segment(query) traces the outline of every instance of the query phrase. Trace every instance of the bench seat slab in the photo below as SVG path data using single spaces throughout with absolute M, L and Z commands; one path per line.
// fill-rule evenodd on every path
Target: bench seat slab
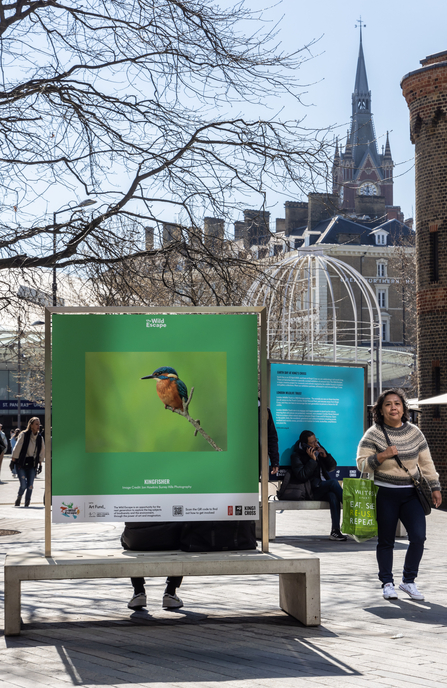
M 134 552 L 115 550 L 70 551 L 54 553 L 52 557 L 46 557 L 40 553 L 28 553 L 7 555 L 5 562 L 5 635 L 18 635 L 20 630 L 21 581 L 42 580 L 147 577 L 219 575 L 249 575 L 280 574 L 280 608 L 306 625 L 316 625 L 320 624 L 319 558 L 287 545 L 273 545 L 268 554 L 258 550 L 231 552 L 196 553 L 172 552 Z

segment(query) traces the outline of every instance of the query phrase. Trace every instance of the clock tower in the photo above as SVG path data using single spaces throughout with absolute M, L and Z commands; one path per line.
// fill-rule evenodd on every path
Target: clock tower
M 389 219 L 396 217 L 393 202 L 393 170 L 394 164 L 392 159 L 388 133 L 385 144 L 380 154 L 378 150 L 371 106 L 371 92 L 368 85 L 362 41 L 362 23 L 359 19 L 360 33 L 360 42 L 354 90 L 352 97 L 352 109 L 351 126 L 347 133 L 344 151 L 337 141 L 332 173 L 333 179 L 333 193 L 338 195 L 340 208 L 348 212 L 355 212 L 356 206 L 356 196 L 374 196 L 383 197 Z

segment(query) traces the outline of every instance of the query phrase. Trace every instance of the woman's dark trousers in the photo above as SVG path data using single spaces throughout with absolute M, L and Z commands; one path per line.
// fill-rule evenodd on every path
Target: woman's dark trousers
M 410 543 L 406 553 L 403 572 L 403 583 L 412 583 L 417 576 L 420 561 L 422 557 L 426 535 L 426 524 L 424 511 L 417 497 L 415 487 L 401 488 L 395 488 L 379 487 L 376 500 L 378 531 L 377 558 L 379 569 L 378 575 L 383 585 L 387 583 L 393 583 L 392 567 L 393 563 L 393 551 L 397 524 L 400 519 L 408 534 L 408 538 Z

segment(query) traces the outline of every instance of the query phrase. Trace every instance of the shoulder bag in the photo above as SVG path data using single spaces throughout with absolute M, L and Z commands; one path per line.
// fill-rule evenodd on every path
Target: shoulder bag
M 423 509 L 425 515 L 429 515 L 431 512 L 431 505 L 426 495 L 423 490 L 421 481 L 418 479 L 413 477 L 406 467 L 402 463 L 398 455 L 393 457 L 401 468 L 405 470 L 410 477 L 413 483 L 416 490 L 416 494 Z M 382 425 L 382 430 L 388 445 L 392 446 L 387 432 L 384 426 Z M 420 477 L 426 482 L 425 479 L 422 475 L 420 470 L 418 468 Z
M 280 488 L 277 491 L 277 496 L 278 500 L 290 501 L 311 500 L 312 498 L 312 491 L 310 481 L 306 481 L 305 483 L 296 483 L 292 481 L 292 473 L 288 470 L 285 474 Z

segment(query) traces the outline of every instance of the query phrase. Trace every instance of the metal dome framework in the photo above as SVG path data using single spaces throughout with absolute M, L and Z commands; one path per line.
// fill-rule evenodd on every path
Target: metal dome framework
M 344 361 L 359 362 L 359 351 L 365 352 L 365 340 L 370 342 L 371 404 L 374 404 L 374 367 L 375 371 L 375 382 L 379 395 L 382 390 L 381 370 L 382 366 L 382 319 L 379 304 L 371 286 L 360 273 L 347 263 L 313 248 L 298 250 L 291 256 L 265 269 L 265 279 L 259 278 L 251 286 L 247 295 L 247 303 L 254 306 L 264 305 L 267 309 L 267 355 L 282 360 L 323 360 Z M 340 303 L 347 299 L 350 309 L 351 319 L 341 318 L 338 312 Z M 340 281 L 338 292 L 344 295 L 336 299 L 334 278 Z M 366 307 L 369 319 L 365 321 L 358 317 Z M 377 354 L 377 365 L 373 366 L 374 350 Z M 355 293 L 360 294 L 360 305 Z

